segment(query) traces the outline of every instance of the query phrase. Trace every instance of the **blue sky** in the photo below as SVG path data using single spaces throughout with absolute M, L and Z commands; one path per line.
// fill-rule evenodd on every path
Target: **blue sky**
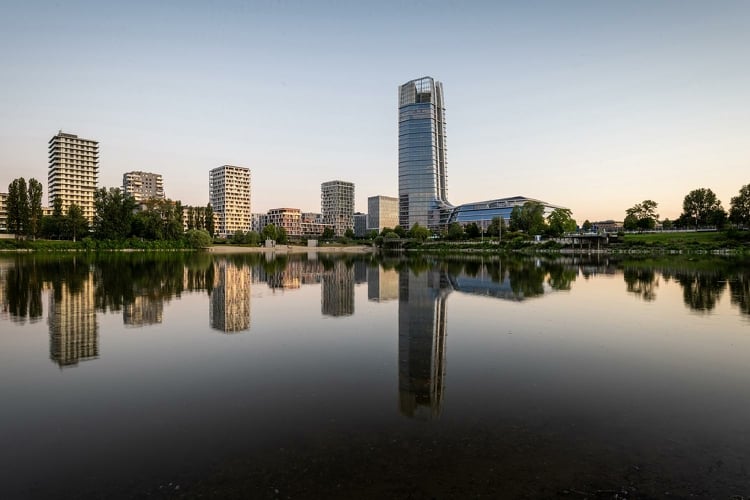
M 750 2 L 631 1 L 613 2 L 291 2 L 187 2 L 45 2 L 4 0 L 0 10 L 0 190 L 17 176 L 39 178 L 46 187 L 48 139 L 60 129 L 100 141 L 100 186 L 119 186 L 124 171 L 141 170 L 163 173 L 167 195 L 188 204 L 206 204 L 209 169 L 226 163 L 252 168 L 253 212 L 286 205 L 319 211 L 320 182 L 339 178 L 356 183 L 356 208 L 365 212 L 368 195 L 397 195 L 397 86 L 425 74 L 444 82 L 447 118 L 449 198 L 454 204 L 519 194 L 570 207 L 578 220 L 622 219 L 625 209 L 647 198 L 657 200 L 662 217 L 678 217 L 683 196 L 694 187 L 712 187 L 728 209 L 731 196 L 750 181 Z

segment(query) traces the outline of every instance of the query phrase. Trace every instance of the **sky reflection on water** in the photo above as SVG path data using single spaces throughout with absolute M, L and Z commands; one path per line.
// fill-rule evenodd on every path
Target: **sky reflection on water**
M 693 492 L 745 494 L 733 486 L 744 484 L 750 439 L 746 425 L 750 414 L 746 393 L 750 339 L 748 274 L 744 262 L 724 259 L 618 260 L 605 258 L 461 259 L 454 260 L 308 256 L 268 259 L 262 255 L 111 255 L 96 257 L 20 256 L 0 259 L 1 310 L 0 391 L 5 410 L 0 415 L 0 475 L 14 497 L 81 496 L 74 485 L 87 484 L 92 494 L 139 491 L 172 477 L 194 478 L 239 457 L 262 456 L 263 450 L 283 448 L 298 450 L 311 441 L 326 446 L 344 436 L 462 436 L 480 432 L 507 436 L 534 435 L 533 449 L 550 459 L 549 482 L 563 481 L 555 449 L 577 450 L 566 459 L 580 475 L 592 457 L 614 469 L 650 464 L 665 485 L 687 476 Z M 725 473 L 712 472 L 716 461 L 726 465 Z M 607 473 L 588 471 L 592 477 L 608 477 Z

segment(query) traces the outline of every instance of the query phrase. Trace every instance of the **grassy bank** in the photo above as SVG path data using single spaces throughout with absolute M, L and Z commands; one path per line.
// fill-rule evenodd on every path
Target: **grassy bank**
M 193 249 L 183 240 L 167 240 L 149 241 L 137 239 L 131 239 L 119 241 L 105 240 L 95 240 L 88 237 L 80 241 L 56 240 L 26 240 L 4 239 L 0 240 L 0 251 L 20 251 L 43 252 L 84 251 L 133 250 L 189 250 Z

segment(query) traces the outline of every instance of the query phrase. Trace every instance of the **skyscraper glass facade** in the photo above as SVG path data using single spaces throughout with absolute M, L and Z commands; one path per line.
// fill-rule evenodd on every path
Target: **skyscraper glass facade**
M 448 210 L 451 206 L 447 199 L 447 177 L 445 115 L 442 84 L 430 77 L 425 77 L 405 83 L 399 87 L 399 223 L 402 227 L 411 228 L 415 223 L 438 230 L 447 217 Z

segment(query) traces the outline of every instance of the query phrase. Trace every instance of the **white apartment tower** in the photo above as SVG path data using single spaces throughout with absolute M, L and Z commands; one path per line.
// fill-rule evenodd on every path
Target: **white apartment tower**
M 354 201 L 354 183 L 338 180 L 321 183 L 321 210 L 324 224 L 328 224 L 332 225 L 336 236 L 343 236 L 347 229 L 353 229 Z
M 66 213 L 70 205 L 75 204 L 81 208 L 84 216 L 92 223 L 94 216 L 94 195 L 97 187 L 99 152 L 97 141 L 80 138 L 76 135 L 60 132 L 50 139 L 48 147 L 49 151 L 49 161 L 48 182 L 49 204 L 52 205 L 55 199 L 60 198 L 62 202 L 63 213 Z
M 215 233 L 222 237 L 231 236 L 239 230 L 246 232 L 251 229 L 251 174 L 249 168 L 228 165 L 224 165 L 211 170 L 209 174 L 209 200 L 215 215 Z
M 163 178 L 161 174 L 139 171 L 132 171 L 123 174 L 123 191 L 127 194 L 131 195 L 138 203 L 151 199 L 165 199 L 163 183 Z

